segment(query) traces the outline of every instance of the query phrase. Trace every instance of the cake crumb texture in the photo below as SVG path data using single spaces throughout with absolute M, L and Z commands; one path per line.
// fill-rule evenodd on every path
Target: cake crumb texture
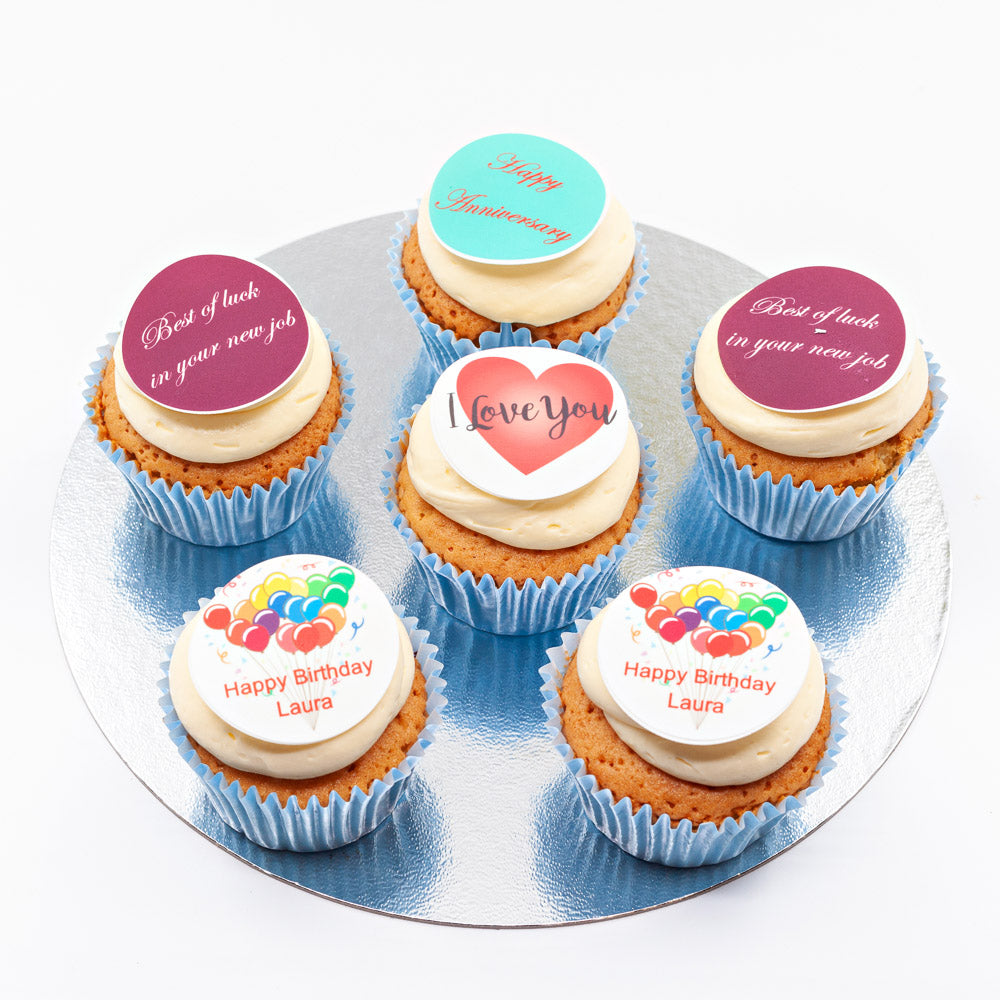
M 557 581 L 567 574 L 576 572 L 583 566 L 594 562 L 599 555 L 608 553 L 628 532 L 640 507 L 640 488 L 637 482 L 618 521 L 613 525 L 593 538 L 577 545 L 555 550 L 532 550 L 515 547 L 474 531 L 450 519 L 423 499 L 412 484 L 404 458 L 399 467 L 396 489 L 397 505 L 414 532 L 429 550 L 453 565 L 459 573 L 469 570 L 478 579 L 489 574 L 498 585 L 508 577 L 520 588 L 531 578 L 540 586 L 546 577 L 552 577 Z
M 120 409 L 116 392 L 114 359 L 109 357 L 93 400 L 94 420 L 100 441 L 108 440 L 154 480 L 163 479 L 169 487 L 179 482 L 188 493 L 200 485 L 208 493 L 220 490 L 229 498 L 237 488 L 249 496 L 255 483 L 268 488 L 275 477 L 284 480 L 292 469 L 302 467 L 309 456 L 315 456 L 337 424 L 342 410 L 339 371 L 335 361 L 329 388 L 317 411 L 306 425 L 289 439 L 261 455 L 239 461 L 218 464 L 187 461 L 163 451 L 145 439 L 128 421 Z
M 562 723 L 564 737 L 576 756 L 584 761 L 588 772 L 594 776 L 600 787 L 608 789 L 617 801 L 625 797 L 631 799 L 633 814 L 648 802 L 652 810 L 654 823 L 659 816 L 669 816 L 673 827 L 686 818 L 695 826 L 703 822 L 722 823 L 728 816 L 738 820 L 743 813 L 755 810 L 768 801 L 776 805 L 787 796 L 799 792 L 810 784 L 826 749 L 830 731 L 831 708 L 827 694 L 819 723 L 809 739 L 792 759 L 771 775 L 744 785 L 712 787 L 694 783 L 669 775 L 650 764 L 623 742 L 608 722 L 603 711 L 590 700 L 581 684 L 574 655 L 563 681 L 561 697 L 564 708 Z
M 420 251 L 416 224 L 402 247 L 402 270 L 407 282 L 417 295 L 422 309 L 429 319 L 443 329 L 453 331 L 457 338 L 471 340 L 478 345 L 478 338 L 483 332 L 500 330 L 500 324 L 477 313 L 452 298 L 437 284 Z M 634 265 L 634 259 L 624 277 L 608 298 L 587 311 L 552 324 L 536 327 L 517 322 L 513 323 L 514 328 L 527 327 L 535 340 L 544 339 L 554 346 L 564 341 L 578 341 L 582 334 L 595 331 L 612 320 L 617 314 L 625 300 Z
M 415 671 L 413 687 L 400 712 L 391 720 L 383 733 L 368 751 L 354 763 L 329 774 L 306 779 L 283 779 L 250 773 L 225 765 L 188 735 L 188 739 L 200 759 L 214 773 L 221 772 L 229 783 L 237 781 L 244 792 L 256 785 L 262 801 L 272 793 L 276 793 L 283 807 L 294 794 L 302 808 L 306 807 L 310 798 L 315 794 L 322 806 L 327 806 L 331 792 L 335 792 L 347 802 L 355 785 L 368 794 L 375 780 L 384 778 L 391 769 L 400 765 L 424 728 L 427 718 L 425 681 L 419 665 Z
M 774 483 L 778 483 L 788 473 L 796 487 L 810 480 L 819 491 L 829 484 L 837 495 L 852 488 L 859 496 L 869 484 L 879 488 L 924 432 L 934 416 L 932 393 L 928 391 L 920 408 L 907 424 L 892 438 L 851 455 L 822 458 L 806 458 L 784 455 L 751 443 L 723 426 L 705 404 L 692 383 L 692 398 L 699 416 L 722 446 L 725 455 L 733 455 L 738 467 L 750 466 L 755 477 L 765 472 L 770 474 Z

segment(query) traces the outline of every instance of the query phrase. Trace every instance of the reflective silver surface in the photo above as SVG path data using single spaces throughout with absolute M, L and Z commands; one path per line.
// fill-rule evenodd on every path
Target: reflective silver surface
M 334 455 L 326 489 L 300 522 L 272 539 L 237 548 L 207 549 L 177 540 L 145 520 L 118 474 L 83 427 L 70 452 L 56 501 L 51 550 L 52 597 L 67 660 L 93 717 L 125 762 L 165 805 L 224 849 L 277 878 L 333 899 L 391 914 L 438 922 L 502 926 L 547 925 L 603 918 L 674 902 L 743 874 L 796 843 L 842 807 L 884 762 L 913 718 L 930 682 L 944 638 L 950 590 L 949 545 L 941 495 L 927 457 L 918 458 L 875 521 L 842 540 L 812 545 L 772 541 L 744 528 L 715 506 L 695 465 L 695 446 L 680 411 L 679 378 L 685 350 L 716 305 L 752 286 L 761 276 L 739 263 L 677 236 L 642 225 L 650 260 L 648 295 L 609 349 L 608 359 L 658 457 L 659 491 L 649 527 L 625 561 L 616 592 L 630 580 L 669 565 L 730 565 L 770 579 L 795 599 L 842 681 L 849 714 L 841 753 L 823 788 L 779 829 L 727 864 L 675 871 L 635 860 L 610 843 L 587 824 L 570 776 L 545 736 L 538 669 L 559 632 L 529 637 L 497 637 L 468 628 L 432 604 L 384 508 L 379 487 L 383 448 L 403 415 L 430 390 L 434 375 L 420 352 L 419 335 L 387 279 L 385 251 L 397 216 L 388 215 L 315 234 L 262 258 L 297 290 L 303 302 L 340 340 L 356 374 L 356 417 Z M 355 845 L 325 854 L 301 855 L 264 850 L 225 827 L 208 805 L 198 781 L 168 740 L 156 697 L 164 648 L 183 613 L 249 564 L 290 551 L 327 552 L 361 567 L 427 629 L 440 650 L 449 701 L 440 730 L 392 820 Z

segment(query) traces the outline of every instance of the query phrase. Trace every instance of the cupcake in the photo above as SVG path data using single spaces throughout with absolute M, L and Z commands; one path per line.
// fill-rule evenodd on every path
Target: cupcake
M 728 860 L 766 833 L 822 781 L 842 735 L 843 707 L 802 616 L 788 596 L 760 577 L 716 567 L 686 567 L 647 576 L 564 637 L 564 645 L 549 651 L 549 662 L 542 670 L 548 726 L 575 779 L 587 814 L 602 833 L 634 856 L 667 865 L 692 866 Z
M 618 200 L 607 194 L 602 178 L 587 161 L 560 144 L 528 135 L 506 134 L 481 138 L 455 153 L 441 169 L 414 216 L 408 214 L 390 251 L 394 283 L 416 322 L 437 371 L 475 348 L 543 344 L 602 360 L 614 331 L 623 324 L 643 293 L 646 266 L 631 219 Z
M 326 471 L 332 446 L 343 433 L 352 404 L 345 359 L 283 281 L 260 265 L 231 257 L 213 255 L 186 258 L 161 271 L 140 293 L 112 350 L 104 351 L 87 386 L 87 410 L 99 443 L 123 474 L 145 514 L 168 531 L 188 541 L 211 545 L 240 544 L 265 538 L 289 526 L 314 499 Z
M 653 490 L 652 456 L 629 419 L 624 393 L 611 374 L 592 361 L 524 347 L 478 352 L 450 366 L 392 448 L 384 474 L 388 507 L 438 603 L 468 624 L 500 634 L 528 634 L 555 628 L 581 613 L 607 590 L 612 572 L 648 518 Z
M 906 326 L 898 306 L 882 287 L 858 273 L 830 267 L 808 267 L 780 274 L 720 308 L 705 326 L 684 372 L 682 392 L 685 414 L 695 434 L 706 479 L 720 504 L 733 516 L 763 534 L 790 540 L 824 540 L 844 535 L 872 517 L 935 428 L 945 399 L 936 368 Z
M 444 702 L 436 652 L 411 618 L 403 622 L 371 580 L 361 572 L 331 557 L 289 554 L 250 567 L 219 590 L 188 619 L 170 654 L 163 709 L 172 740 L 203 782 L 211 802 L 226 823 L 263 847 L 301 851 L 325 850 L 345 845 L 370 832 L 392 813 L 415 763 L 429 745 Z

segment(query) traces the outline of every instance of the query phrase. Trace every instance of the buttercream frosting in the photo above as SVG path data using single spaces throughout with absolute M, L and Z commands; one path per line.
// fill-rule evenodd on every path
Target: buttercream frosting
M 726 312 L 738 300 L 738 296 L 719 309 L 706 324 L 697 347 L 694 366 L 694 384 L 704 403 L 721 424 L 747 441 L 783 455 L 806 458 L 824 458 L 853 454 L 887 440 L 897 434 L 918 411 L 928 389 L 928 367 L 922 346 L 916 340 L 909 366 L 902 378 L 885 392 L 871 399 L 816 412 L 789 413 L 769 409 L 751 400 L 732 383 L 724 369 L 718 347 L 719 326 Z
M 444 247 L 435 235 L 429 219 L 429 192 L 419 205 L 417 227 L 421 253 L 437 284 L 454 299 L 476 312 L 494 321 L 544 326 L 579 314 L 593 308 L 609 296 L 625 275 L 635 254 L 635 231 L 629 215 L 616 199 L 610 197 L 607 211 L 592 235 L 580 246 L 569 253 L 552 260 L 527 264 L 486 264 L 459 257 Z
M 185 730 L 203 747 L 225 764 L 243 771 L 286 779 L 312 778 L 334 772 L 358 760 L 377 740 L 391 720 L 399 713 L 411 691 L 416 667 L 410 641 L 403 623 L 396 616 L 395 620 L 399 635 L 399 653 L 395 671 L 386 692 L 368 715 L 349 730 L 332 738 L 304 746 L 284 746 L 259 740 L 242 733 L 215 714 L 200 697 L 192 681 L 188 665 L 190 642 L 199 619 L 196 615 L 182 632 L 175 646 L 169 669 L 170 696 L 177 715 Z
M 641 448 L 634 427 L 629 423 L 625 447 L 609 468 L 586 486 L 554 498 L 530 501 L 519 501 L 500 498 L 479 489 L 460 476 L 448 463 L 437 444 L 431 426 L 429 407 L 425 402 L 413 420 L 406 455 L 407 468 L 414 487 L 423 499 L 436 509 L 458 523 L 478 533 L 519 548 L 537 550 L 553 550 L 584 543 L 612 526 L 620 519 L 638 478 Z
M 703 746 L 683 744 L 662 738 L 644 729 L 627 716 L 610 694 L 602 678 L 598 662 L 598 636 L 605 613 L 602 609 L 582 635 L 577 652 L 576 659 L 581 684 L 592 702 L 603 710 L 609 723 L 622 740 L 641 757 L 655 767 L 677 778 L 714 787 L 750 783 L 775 772 L 791 759 L 807 741 L 820 720 L 825 698 L 825 678 L 816 644 L 810 643 L 811 657 L 805 680 L 792 703 L 772 722 L 753 734 L 727 743 Z
M 331 351 L 322 330 L 314 318 L 306 314 L 310 333 L 307 354 L 299 369 L 279 393 L 252 408 L 219 414 L 196 414 L 172 410 L 154 402 L 138 391 L 124 368 L 120 337 L 114 348 L 115 382 L 119 405 L 128 422 L 149 442 L 172 455 L 188 461 L 218 464 L 239 461 L 261 455 L 292 437 L 312 419 L 329 389 L 333 369 Z

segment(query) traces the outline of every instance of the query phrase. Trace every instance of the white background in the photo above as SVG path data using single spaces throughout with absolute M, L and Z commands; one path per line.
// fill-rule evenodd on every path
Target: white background
M 493 3 L 208 3 L 19 4 L 5 11 L 0 42 L 2 261 L 5 356 L 4 608 L 8 646 L 0 706 L 4 721 L 2 976 L 17 996 L 266 995 L 311 985 L 333 996 L 367 983 L 428 996 L 621 993 L 768 996 L 791 985 L 813 996 L 898 996 L 938 989 L 957 996 L 991 981 L 997 919 L 997 813 L 996 460 L 992 441 L 996 402 L 996 21 L 987 3 Z M 640 916 L 566 929 L 502 932 L 421 925 L 348 909 L 260 875 L 195 834 L 143 789 L 94 726 L 62 657 L 48 598 L 47 533 L 61 465 L 81 420 L 80 390 L 96 345 L 122 318 L 146 278 L 167 261 L 212 248 L 253 256 L 317 230 L 413 205 L 439 163 L 470 138 L 498 131 L 531 131 L 557 139 L 593 158 L 636 219 L 710 245 L 768 274 L 813 262 L 853 268 L 885 284 L 943 367 L 951 400 L 929 452 L 942 484 L 955 554 L 950 634 L 928 698 L 897 752 L 858 796 L 817 833 L 765 868 L 699 898 Z

